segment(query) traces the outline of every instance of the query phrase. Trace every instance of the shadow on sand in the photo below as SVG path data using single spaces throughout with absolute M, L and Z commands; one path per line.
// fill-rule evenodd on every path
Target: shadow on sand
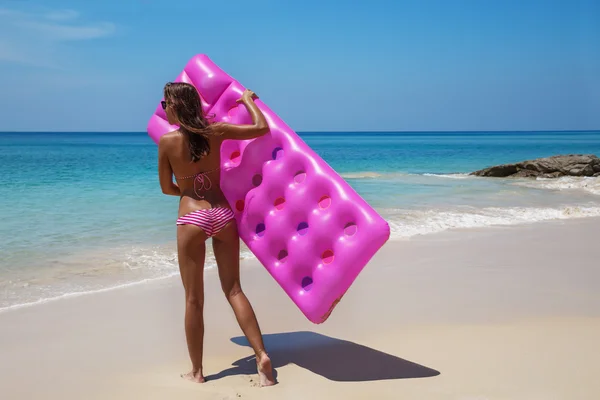
M 274 369 L 290 364 L 294 364 L 332 381 L 345 382 L 375 381 L 382 380 L 433 377 L 441 373 L 438 371 L 368 347 L 362 345 L 312 332 L 303 331 L 264 335 L 264 342 L 271 359 Z M 214 380 L 233 375 L 248 375 L 256 373 L 256 362 L 253 355 L 233 362 L 234 367 L 225 370 L 217 374 L 206 376 L 207 380 Z M 247 340 L 243 336 L 230 339 L 236 344 L 249 347 Z

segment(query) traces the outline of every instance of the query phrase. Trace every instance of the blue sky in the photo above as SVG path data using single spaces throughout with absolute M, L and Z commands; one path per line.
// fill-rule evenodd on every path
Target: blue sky
M 77 131 L 143 131 L 161 95 L 163 83 L 176 77 L 189 58 L 198 53 L 208 54 L 220 67 L 253 90 L 296 131 L 359 130 L 543 130 L 600 129 L 600 0 L 540 1 L 356 0 L 339 1 L 321 0 L 285 1 L 281 0 L 229 1 L 169 0 L 38 1 L 12 0 L 0 2 L 0 131 L 56 130 Z

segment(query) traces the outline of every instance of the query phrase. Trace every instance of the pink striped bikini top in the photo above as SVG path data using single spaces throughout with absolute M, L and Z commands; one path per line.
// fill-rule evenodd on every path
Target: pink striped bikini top
M 201 199 L 205 198 L 199 193 L 203 190 L 209 190 L 212 186 L 212 182 L 208 176 L 211 173 L 219 170 L 221 168 L 217 168 L 212 170 L 198 173 L 192 175 L 180 177 L 175 178 L 179 180 L 184 180 L 194 178 L 194 193 Z

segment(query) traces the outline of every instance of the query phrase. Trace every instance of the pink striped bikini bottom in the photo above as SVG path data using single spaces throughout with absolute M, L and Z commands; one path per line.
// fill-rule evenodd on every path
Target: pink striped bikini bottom
M 230 208 L 222 207 L 215 207 L 217 208 L 202 209 L 191 212 L 177 219 L 177 225 L 195 225 L 204 230 L 208 237 L 216 235 L 220 230 L 224 228 L 226 224 L 234 218 L 234 213 Z

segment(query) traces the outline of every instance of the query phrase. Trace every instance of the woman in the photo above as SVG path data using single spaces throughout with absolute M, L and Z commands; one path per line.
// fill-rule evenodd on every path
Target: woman
M 211 238 L 222 288 L 242 330 L 255 352 L 261 385 L 269 386 L 274 384 L 271 362 L 265 350 L 260 329 L 251 305 L 240 287 L 239 264 L 240 242 L 234 215 L 220 187 L 220 146 L 224 139 L 251 139 L 266 134 L 269 130 L 266 119 L 254 102 L 255 94 L 247 89 L 237 102 L 245 105 L 252 117 L 253 125 L 236 125 L 224 123 L 209 124 L 203 112 L 199 95 L 194 86 L 186 83 L 166 83 L 164 90 L 164 100 L 162 106 L 166 113 L 169 123 L 179 125 L 179 129 L 161 136 L 158 147 L 159 178 L 163 194 L 180 196 L 179 210 L 177 222 L 177 240 L 178 258 L 185 294 L 185 331 L 193 370 L 181 376 L 198 383 L 205 382 L 202 369 L 204 326 L 203 319 L 203 306 L 204 300 L 203 277 L 205 257 L 205 240 Z M 172 182 L 175 175 L 176 183 Z

